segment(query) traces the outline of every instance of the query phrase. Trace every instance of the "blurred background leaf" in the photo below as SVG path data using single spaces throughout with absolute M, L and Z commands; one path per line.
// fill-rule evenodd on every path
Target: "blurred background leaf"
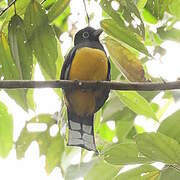
M 9 153 L 13 146 L 13 121 L 12 114 L 11 116 L 8 112 L 8 108 L 1 102 L 0 103 L 0 156 L 4 158 L 8 156 Z

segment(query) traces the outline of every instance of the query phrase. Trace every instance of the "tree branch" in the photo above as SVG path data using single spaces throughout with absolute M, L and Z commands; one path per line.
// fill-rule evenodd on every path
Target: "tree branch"
M 148 82 L 142 83 L 124 83 L 118 82 L 98 81 L 80 81 L 74 80 L 76 81 L 64 80 L 44 81 L 40 81 L 20 80 L 3 80 L 1 81 L 0 82 L 0 89 L 8 89 L 27 88 L 72 88 L 91 89 L 97 89 L 102 88 L 116 90 L 128 90 L 147 91 L 152 91 L 165 90 L 180 89 L 180 81 L 169 82 L 165 83 L 152 83 Z
M 14 3 L 15 5 L 16 0 L 13 0 L 8 6 L 1 11 L 0 12 L 0 16 L 2 16 Z

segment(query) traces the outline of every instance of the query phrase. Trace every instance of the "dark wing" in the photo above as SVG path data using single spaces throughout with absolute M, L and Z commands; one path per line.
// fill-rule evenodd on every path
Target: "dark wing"
M 69 76 L 69 72 L 72 62 L 73 59 L 76 51 L 76 50 L 75 46 L 74 48 L 72 48 L 66 57 L 61 71 L 60 79 L 63 80 L 67 80 Z
M 109 95 L 110 90 L 108 89 L 102 89 L 104 90 L 100 90 L 98 93 L 98 96 L 96 98 L 96 105 L 95 112 L 96 112 L 103 106 Z M 108 60 L 108 70 L 107 79 L 105 80 L 110 81 L 111 80 L 111 76 L 110 72 L 111 68 L 109 58 Z

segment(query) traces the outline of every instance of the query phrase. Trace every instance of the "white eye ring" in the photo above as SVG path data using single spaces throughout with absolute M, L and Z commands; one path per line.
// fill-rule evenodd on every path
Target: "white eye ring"
M 82 34 L 83 38 L 88 38 L 89 37 L 89 33 L 86 31 Z

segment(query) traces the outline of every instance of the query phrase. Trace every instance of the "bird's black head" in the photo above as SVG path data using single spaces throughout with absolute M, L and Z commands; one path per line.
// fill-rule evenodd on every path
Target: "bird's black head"
M 91 27 L 87 27 L 83 29 L 82 29 L 76 33 L 74 41 L 74 45 L 76 45 L 83 42 L 88 42 L 95 41 L 99 42 L 99 37 L 102 32 L 103 32 L 102 29 L 95 30 L 95 29 Z

